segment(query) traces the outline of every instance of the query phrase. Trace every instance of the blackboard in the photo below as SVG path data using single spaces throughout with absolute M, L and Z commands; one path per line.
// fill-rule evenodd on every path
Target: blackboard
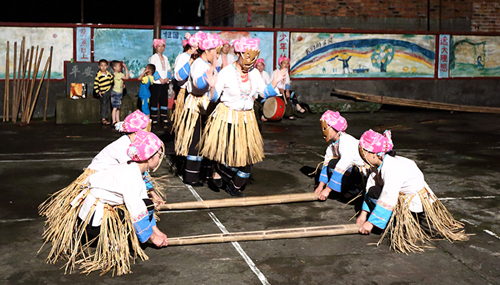
M 71 83 L 86 83 L 87 96 L 91 95 L 93 91 L 93 85 L 95 77 L 99 69 L 97 62 L 65 62 L 66 66 L 65 70 L 65 76 L 67 84 L 67 95 L 69 97 L 71 88 Z M 111 72 L 111 69 L 108 65 L 108 71 Z

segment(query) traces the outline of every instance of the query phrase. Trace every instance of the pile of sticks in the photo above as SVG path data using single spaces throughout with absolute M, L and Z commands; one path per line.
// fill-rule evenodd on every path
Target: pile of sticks
M 19 60 L 18 53 L 17 42 L 14 42 L 14 53 L 12 79 L 12 100 L 10 103 L 10 59 L 9 55 L 11 43 L 7 42 L 5 82 L 3 118 L 3 122 L 9 121 L 9 115 L 15 124 L 19 117 L 19 113 L 21 113 L 20 121 L 24 123 L 29 123 L 33 115 L 34 109 L 48 68 L 48 80 L 46 92 L 44 115 L 44 120 L 46 120 L 47 109 L 50 78 L 50 74 L 52 59 L 53 47 L 50 48 L 50 54 L 47 59 L 43 72 L 35 93 L 34 90 L 44 51 L 44 48 L 39 49 L 39 45 L 35 48 L 33 45 L 29 50 L 25 45 L 25 36 L 20 43 Z

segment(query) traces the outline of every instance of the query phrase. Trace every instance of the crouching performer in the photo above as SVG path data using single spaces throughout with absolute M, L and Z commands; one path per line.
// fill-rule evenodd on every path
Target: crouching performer
M 359 151 L 362 158 L 371 166 L 373 171 L 368 178 L 365 198 L 361 212 L 357 219 L 357 223 L 360 227 L 359 232 L 363 234 L 368 234 L 376 229 L 385 230 L 379 243 L 388 235 L 391 248 L 397 251 L 406 253 L 410 252 L 423 251 L 432 237 L 445 238 L 451 242 L 468 240 L 461 222 L 456 221 L 434 194 L 425 181 L 423 174 L 414 161 L 400 156 L 395 156 L 390 131 L 385 131 L 383 135 L 369 129 L 361 137 L 359 141 Z
M 315 190 L 320 200 L 326 200 L 331 192 L 342 193 L 346 199 L 351 199 L 357 196 L 361 191 L 365 189 L 365 182 L 367 178 L 368 168 L 361 157 L 358 150 L 359 143 L 357 139 L 345 132 L 348 125 L 346 119 L 341 116 L 339 112 L 335 112 L 328 110 L 320 117 L 321 126 L 325 141 L 330 145 L 327 147 L 322 170 L 319 179 L 319 183 Z
M 158 247 L 168 246 L 167 236 L 158 229 L 154 217 L 154 207 L 152 202 L 148 197 L 143 177 L 145 172 L 158 166 L 163 158 L 161 139 L 152 133 L 138 130 L 135 140 L 130 144 L 127 152 L 130 160 L 126 163 L 96 173 L 90 176 L 88 184 L 83 191 L 84 195 L 79 195 L 71 204 L 71 208 L 58 217 L 58 223 L 53 224 L 45 230 L 44 235 L 45 243 L 52 241 L 52 247 L 46 261 L 53 264 L 60 259 L 67 260 L 65 267 L 66 272 L 71 272 L 78 265 L 82 273 L 88 273 L 98 270 L 104 274 L 111 270 L 118 275 L 131 273 L 130 263 L 140 257 L 143 261 L 148 259 L 140 244 L 149 240 Z

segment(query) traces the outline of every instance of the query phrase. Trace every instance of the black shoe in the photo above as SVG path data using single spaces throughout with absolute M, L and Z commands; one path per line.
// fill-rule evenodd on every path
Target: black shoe
M 189 182 L 185 180 L 183 180 L 183 183 L 189 185 L 193 187 L 202 187 L 203 185 L 203 183 L 198 181 L 196 182 Z
M 221 188 L 223 187 L 223 179 L 221 178 L 215 179 L 211 178 L 211 180 L 216 187 Z
M 227 187 L 226 187 L 225 191 L 231 195 L 231 196 L 236 197 L 245 197 L 245 196 L 242 191 L 234 189 L 234 191 L 233 191 Z

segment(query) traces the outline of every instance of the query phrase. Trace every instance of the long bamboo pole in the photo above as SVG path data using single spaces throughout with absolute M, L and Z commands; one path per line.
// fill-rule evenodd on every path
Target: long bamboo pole
M 19 56 L 18 71 L 18 73 L 16 85 L 16 97 L 14 101 L 15 107 L 13 110 L 13 115 L 12 113 L 13 118 L 13 122 L 16 123 L 17 121 L 19 110 L 19 102 L 21 97 L 20 88 L 22 79 L 20 78 L 24 77 L 24 75 L 22 69 L 24 65 L 23 63 L 24 61 L 24 51 L 25 37 L 23 37 L 21 44 Z
M 168 238 L 168 245 L 170 246 L 199 244 L 232 242 L 239 241 L 253 241 L 279 239 L 302 238 L 308 237 L 331 236 L 340 235 L 357 234 L 359 227 L 355 224 L 346 224 L 344 225 L 336 225 L 317 227 L 309 227 L 260 231 L 243 232 L 214 234 L 173 238 Z
M 17 42 L 14 42 L 14 52 L 13 71 L 13 91 L 12 106 L 11 111 L 12 109 L 12 121 L 13 121 L 14 114 L 13 116 L 14 111 L 14 103 L 16 94 L 16 90 L 17 72 L 16 65 L 17 67 Z
M 28 82 L 31 74 L 31 69 L 33 65 L 32 63 L 33 61 L 33 54 L 34 48 L 35 47 L 31 46 L 30 54 L 30 58 L 28 64 L 28 72 L 27 76 L 28 80 Z M 28 92 L 30 84 L 26 84 L 25 91 L 27 95 L 28 93 Z M 26 107 L 26 96 L 23 101 L 23 111 Z M 26 121 L 24 120 L 26 119 L 22 118 L 23 121 Z
M 9 41 L 7 41 L 6 62 L 5 72 L 6 74 L 5 82 L 4 103 L 3 122 L 4 122 L 8 121 L 9 117 L 9 99 L 10 93 L 9 95 L 10 74 L 9 67 L 10 63 L 9 54 L 9 47 L 10 49 Z
M 20 86 L 20 91 L 21 97 L 19 97 L 19 101 L 17 106 L 21 109 L 21 122 L 25 122 L 24 118 L 25 114 L 25 108 L 23 104 L 26 99 L 26 90 L 25 86 L 29 83 L 29 78 L 26 77 L 27 66 L 28 64 L 29 49 L 26 49 L 26 54 L 27 55 L 23 56 L 23 61 L 22 78 Z
M 40 66 L 44 50 L 44 48 L 42 48 L 38 57 L 39 58 L 35 58 L 36 65 L 35 66 L 32 79 L 31 82 L 32 82 L 31 87 L 29 92 L 29 96 L 27 101 L 26 108 L 27 111 L 24 117 L 24 121 L 28 121 L 27 117 L 29 116 L 30 106 L 31 106 L 33 102 L 31 102 L 32 97 L 33 89 L 36 83 L 36 80 Z M 39 46 L 37 46 L 37 52 L 38 54 L 38 50 Z
M 53 46 L 50 47 L 50 52 L 49 56 L 50 60 L 48 74 L 48 79 L 46 89 L 45 105 L 44 110 L 44 119 L 42 120 L 46 121 L 47 111 L 48 104 L 49 90 L 51 74 L 51 70 L 53 53 Z
M 160 205 L 160 210 L 202 209 L 217 208 L 225 207 L 246 206 L 263 205 L 276 204 L 289 203 L 310 201 L 314 201 L 318 200 L 318 195 L 312 191 L 311 193 L 290 194 L 280 195 L 262 196 L 238 198 L 234 198 L 215 200 L 198 201 L 190 202 L 173 203 Z
M 27 116 L 27 123 L 29 123 L 33 114 L 33 113 L 36 103 L 41 87 L 42 86 L 45 75 L 48 68 L 49 63 L 51 60 L 51 58 L 49 57 L 46 62 L 42 75 L 41 79 L 40 79 L 38 87 L 32 103 L 31 106 L 31 110 L 30 108 L 29 113 Z M 43 48 L 42 51 L 43 53 Z

